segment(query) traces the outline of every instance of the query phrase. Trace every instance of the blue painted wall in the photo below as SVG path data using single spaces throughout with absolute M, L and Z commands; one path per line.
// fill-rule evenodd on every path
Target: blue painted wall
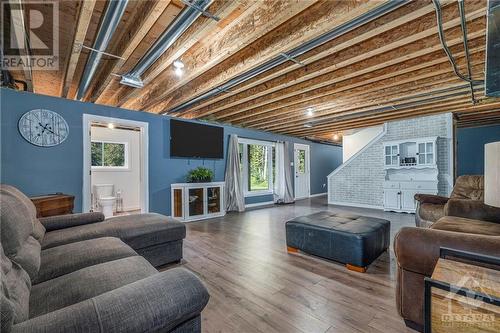
M 87 103 L 0 88 L 1 118 L 1 182 L 16 186 L 29 195 L 37 195 L 47 193 L 62 192 L 75 195 L 75 211 L 81 211 L 83 172 L 83 142 L 82 115 L 86 113 L 103 116 L 149 122 L 149 197 L 150 211 L 170 215 L 170 183 L 184 182 L 187 171 L 201 165 L 212 168 L 215 174 L 215 181 L 224 180 L 225 160 L 207 160 L 170 158 L 169 144 L 170 130 L 170 117 Z M 270 141 L 285 140 L 296 143 L 305 143 L 311 145 L 311 194 L 326 192 L 326 176 L 342 163 L 342 151 L 340 147 L 319 144 L 266 132 L 250 130 L 236 127 L 224 126 L 225 143 L 224 148 L 225 152 L 230 134 L 236 134 L 241 137 Z M 18 132 L 17 123 L 22 114 L 34 108 L 45 108 L 61 114 L 66 120 L 70 129 L 70 133 L 66 141 L 60 145 L 48 148 L 37 147 L 26 142 Z M 246 198 L 247 203 L 265 202 L 272 200 L 272 196 Z
M 457 129 L 457 175 L 467 175 L 484 174 L 484 146 L 486 143 L 500 141 L 500 123 L 499 125 L 467 128 L 461 128 Z

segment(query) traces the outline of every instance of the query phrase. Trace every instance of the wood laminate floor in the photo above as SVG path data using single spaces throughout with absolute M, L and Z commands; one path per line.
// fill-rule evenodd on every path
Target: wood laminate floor
M 364 215 L 384 218 L 391 221 L 391 240 L 401 227 L 414 225 L 414 215 L 390 213 L 375 210 L 326 205 L 326 196 L 298 201 L 295 205 L 277 206 L 251 210 L 241 214 L 231 213 L 222 218 L 187 223 L 187 237 L 184 244 L 184 266 L 198 274 L 208 287 L 211 297 L 203 313 L 203 332 L 346 332 L 416 332 L 406 328 L 395 307 L 395 291 L 396 265 L 392 248 L 372 264 L 365 274 L 348 271 L 343 265 L 302 254 L 287 254 L 285 243 L 285 221 L 294 217 L 323 210 L 355 212 Z

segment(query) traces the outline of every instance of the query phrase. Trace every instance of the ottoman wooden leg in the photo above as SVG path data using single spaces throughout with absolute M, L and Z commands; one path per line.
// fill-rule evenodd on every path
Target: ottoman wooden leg
M 365 267 L 361 267 L 349 264 L 346 264 L 346 268 L 349 270 L 362 273 L 365 273 L 367 268 Z
M 292 248 L 294 247 L 287 246 L 287 252 L 290 253 L 297 253 L 300 251 L 296 248 Z

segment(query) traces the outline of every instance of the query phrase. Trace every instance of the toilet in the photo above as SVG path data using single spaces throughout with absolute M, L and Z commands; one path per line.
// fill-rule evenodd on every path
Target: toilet
M 116 201 L 116 197 L 114 195 L 114 184 L 95 184 L 94 187 L 94 193 L 96 205 L 97 210 L 99 210 L 104 214 L 105 218 L 112 217 L 113 215 L 113 208 Z

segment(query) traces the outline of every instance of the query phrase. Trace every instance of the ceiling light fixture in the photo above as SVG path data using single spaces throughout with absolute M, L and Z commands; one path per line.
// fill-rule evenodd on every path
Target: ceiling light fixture
M 110 129 L 114 129 L 115 127 L 116 126 L 112 123 L 108 123 L 107 127 Z
M 307 116 L 313 116 L 313 111 L 315 110 L 311 107 L 309 107 L 306 109 L 307 113 L 306 112 Z
M 184 63 L 179 59 L 177 61 L 176 59 L 173 63 L 173 65 L 175 68 L 179 68 L 181 69 L 185 67 Z
M 176 68 L 175 67 L 174 72 L 178 77 L 181 77 L 183 74 L 183 70 L 180 68 Z
M 303 125 L 305 128 L 309 128 L 313 127 L 313 124 L 311 123 L 306 123 Z
M 339 137 L 338 134 L 334 134 L 333 136 L 333 140 L 336 141 L 340 138 Z

